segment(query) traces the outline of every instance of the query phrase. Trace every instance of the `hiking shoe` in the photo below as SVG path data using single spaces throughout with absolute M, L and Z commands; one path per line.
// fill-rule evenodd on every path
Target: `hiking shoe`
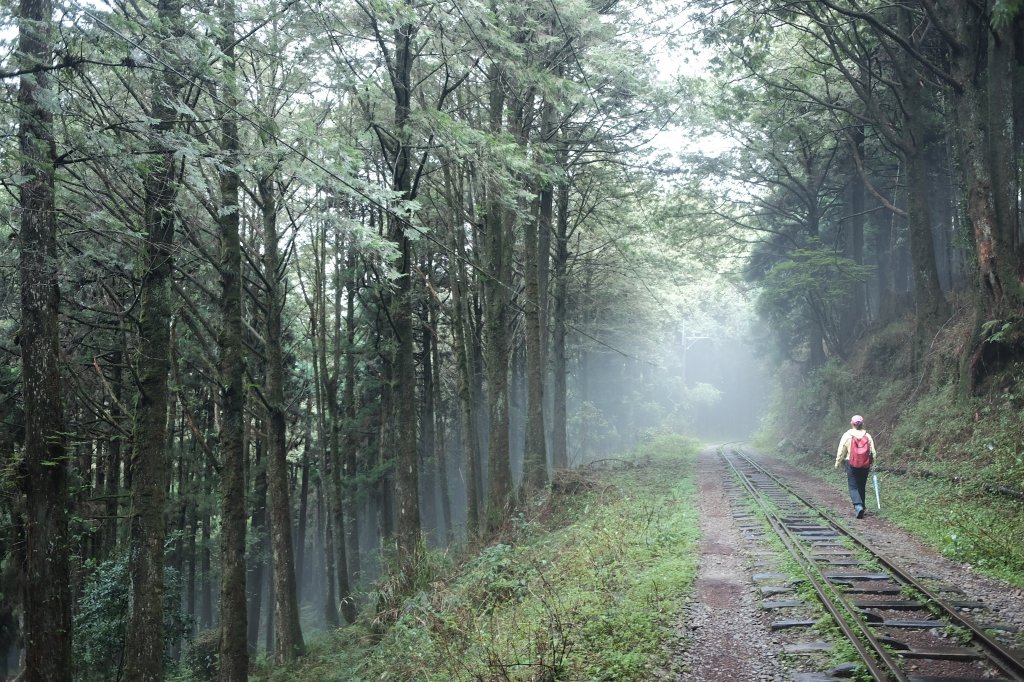
M 863 507 L 858 506 L 856 510 L 856 516 L 859 520 L 860 519 L 864 518 L 865 512 L 865 508 Z

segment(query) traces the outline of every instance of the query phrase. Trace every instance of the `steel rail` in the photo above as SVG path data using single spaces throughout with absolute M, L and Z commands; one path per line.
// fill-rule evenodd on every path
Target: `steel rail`
M 723 453 L 723 457 L 740 481 L 748 491 L 789 553 L 797 562 L 816 593 L 822 606 L 829 612 L 833 620 L 859 654 L 864 664 L 875 680 L 894 680 L 898 682 L 909 682 L 909 678 L 902 672 L 899 665 L 870 632 L 868 626 L 859 615 L 852 610 L 846 600 L 840 597 L 813 560 L 808 557 L 793 534 L 785 525 L 777 513 L 763 500 L 764 494 L 754 485 L 745 472 L 741 471 L 730 458 Z M 852 619 L 860 630 L 860 634 L 849 624 L 847 618 Z M 862 637 L 866 638 L 871 645 L 870 651 L 863 643 Z M 836 600 L 843 606 L 845 614 L 836 607 Z M 885 664 L 884 668 L 879 664 L 879 660 Z
M 943 612 L 942 616 L 955 625 L 969 631 L 972 636 L 971 640 L 991 664 L 1003 673 L 1018 682 L 1024 682 L 1024 661 L 998 642 L 988 636 L 982 628 L 971 619 L 962 615 L 949 603 L 915 578 L 907 573 L 891 560 L 867 544 L 867 542 L 837 521 L 834 515 L 819 508 L 801 495 L 779 478 L 738 449 L 733 448 L 733 454 L 741 458 L 751 466 L 769 478 L 789 494 L 828 521 L 833 529 L 849 538 L 856 546 L 868 553 L 890 572 L 895 578 L 918 591 Z

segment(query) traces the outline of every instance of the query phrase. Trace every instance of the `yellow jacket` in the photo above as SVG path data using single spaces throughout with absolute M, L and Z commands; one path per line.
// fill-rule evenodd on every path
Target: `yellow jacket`
M 859 429 L 851 428 L 843 434 L 840 441 L 834 466 L 838 468 L 841 462 L 849 459 L 849 450 L 851 438 L 855 436 L 859 438 L 868 433 L 863 429 Z M 870 434 L 867 434 L 870 446 L 870 450 L 873 466 L 877 461 L 877 456 L 873 439 Z

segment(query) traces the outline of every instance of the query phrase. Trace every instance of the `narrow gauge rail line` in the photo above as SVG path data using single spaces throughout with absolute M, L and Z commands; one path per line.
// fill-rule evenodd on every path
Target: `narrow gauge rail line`
M 818 509 L 779 479 L 739 450 L 722 448 L 718 451 L 743 487 L 748 491 L 789 553 L 800 567 L 824 607 L 861 657 L 874 680 L 903 682 L 993 679 L 1024 681 L 1024 661 L 987 635 L 975 622 L 959 613 L 954 606 L 880 554 L 852 532 L 836 522 L 831 515 Z M 822 557 L 814 555 L 813 541 L 843 535 L 887 572 L 866 574 L 829 572 L 821 566 Z M 951 646 L 936 635 L 932 644 L 912 647 L 885 633 L 892 629 L 927 631 L 952 625 L 970 633 L 970 641 L 963 646 Z M 932 676 L 911 674 L 908 670 L 911 661 L 919 666 L 928 661 L 948 661 L 971 666 L 969 676 Z M 927 617 L 921 620 L 887 619 L 873 612 L 872 608 L 884 611 L 914 611 L 926 613 Z M 915 593 L 917 600 L 886 601 L 885 595 L 900 594 Z M 883 601 L 857 601 L 853 595 L 880 595 Z M 867 581 L 876 587 L 856 588 L 853 583 Z M 980 669 L 977 664 L 989 666 L 987 670 Z M 890 587 L 878 587 L 887 582 Z

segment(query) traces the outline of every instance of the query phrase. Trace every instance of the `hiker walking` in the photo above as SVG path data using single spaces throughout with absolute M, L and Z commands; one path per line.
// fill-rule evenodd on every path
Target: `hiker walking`
M 863 417 L 855 414 L 851 419 L 851 428 L 844 433 L 840 441 L 835 462 L 835 468 L 839 467 L 840 463 L 845 461 L 847 473 L 849 493 L 857 518 L 863 518 L 865 513 L 865 488 L 870 469 L 874 461 L 876 453 L 872 437 L 863 427 Z

